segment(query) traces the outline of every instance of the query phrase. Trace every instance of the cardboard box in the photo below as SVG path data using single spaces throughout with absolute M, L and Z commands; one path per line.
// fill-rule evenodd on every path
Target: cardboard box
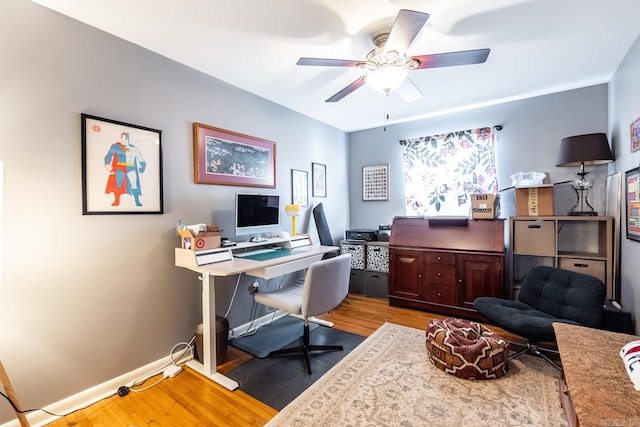
M 489 194 L 471 194 L 472 214 L 472 219 L 493 219 L 499 217 L 499 203 L 500 199 L 499 195 Z
M 554 187 L 551 183 L 546 185 L 527 187 L 515 187 L 516 211 L 516 216 L 554 216 Z
M 196 250 L 212 249 L 221 247 L 221 238 L 222 230 L 218 230 L 216 226 L 207 226 L 208 231 L 202 231 L 195 235 L 188 229 L 176 229 L 181 238 L 181 248 L 185 249 Z

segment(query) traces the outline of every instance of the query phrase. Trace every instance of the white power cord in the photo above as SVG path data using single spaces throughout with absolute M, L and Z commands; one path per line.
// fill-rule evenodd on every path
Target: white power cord
M 188 342 L 181 342 L 173 346 L 169 354 L 171 361 L 161 367 L 142 377 L 135 380 L 131 386 L 123 386 L 118 389 L 117 394 L 123 397 L 130 391 L 133 392 L 139 392 L 147 390 L 156 385 L 166 378 L 171 378 L 177 375 L 182 371 L 182 367 L 178 364 L 189 350 L 190 355 L 187 361 L 194 359 L 194 346 L 195 336 Z M 133 388 L 143 384 L 150 378 L 163 372 L 163 376 L 158 380 L 146 387 L 138 389 Z M 185 347 L 176 359 L 174 356 L 175 350 L 181 346 Z

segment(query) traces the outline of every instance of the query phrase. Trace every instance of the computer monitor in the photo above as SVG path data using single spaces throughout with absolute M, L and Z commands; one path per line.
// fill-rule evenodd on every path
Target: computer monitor
M 279 218 L 279 195 L 252 194 L 244 193 L 236 193 L 235 214 L 236 220 L 235 227 L 236 235 L 259 234 L 272 232 L 276 233 L 280 231 Z

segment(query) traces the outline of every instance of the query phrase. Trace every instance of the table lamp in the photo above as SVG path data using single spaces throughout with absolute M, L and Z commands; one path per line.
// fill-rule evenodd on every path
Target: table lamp
M 610 149 L 606 134 L 602 133 L 594 133 L 567 137 L 562 139 L 557 159 L 556 166 L 579 166 L 579 171 L 575 174 L 578 176 L 571 184 L 577 195 L 577 201 L 568 214 L 572 216 L 597 216 L 598 214 L 589 203 L 587 199 L 588 193 L 595 183 L 586 175 L 590 172 L 585 172 L 584 165 L 596 165 L 608 163 L 614 160 L 613 154 Z
M 296 236 L 296 217 L 300 215 L 301 215 L 301 206 L 297 204 L 289 204 L 285 206 L 285 214 L 292 217 L 292 229 L 291 236 Z

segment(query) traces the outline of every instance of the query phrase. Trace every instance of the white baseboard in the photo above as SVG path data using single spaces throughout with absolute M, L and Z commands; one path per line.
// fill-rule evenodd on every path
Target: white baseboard
M 77 409 L 86 407 L 115 394 L 120 386 L 131 386 L 134 381 L 149 377 L 162 372 L 163 368 L 171 364 L 171 358 L 168 356 L 154 362 L 110 380 L 68 397 L 43 408 L 50 412 L 57 414 L 67 414 Z M 27 419 L 32 427 L 37 427 L 46 425 L 60 418 L 55 417 L 41 411 L 36 411 L 26 415 Z M 20 427 L 20 422 L 16 419 L 0 425 L 0 427 Z M 190 355 L 179 361 L 179 365 L 185 363 L 190 357 Z

